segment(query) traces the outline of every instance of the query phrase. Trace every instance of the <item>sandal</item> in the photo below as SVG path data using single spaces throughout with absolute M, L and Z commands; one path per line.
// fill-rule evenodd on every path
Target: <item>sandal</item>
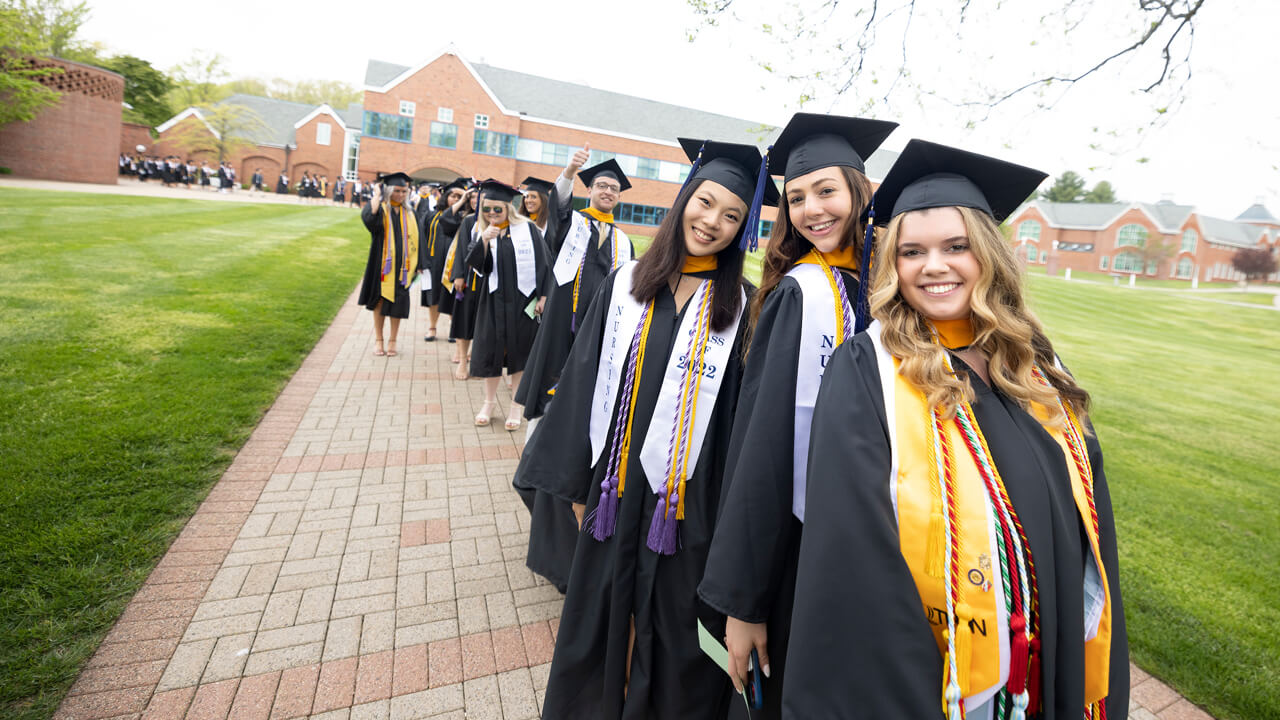
M 373 356 L 382 357 L 387 354 L 383 348 L 384 341 L 381 339 L 376 339 L 376 346 L 373 352 Z
M 509 432 L 513 432 L 519 429 L 521 426 L 523 418 L 518 411 L 514 419 L 509 414 L 504 424 L 504 429 Z M 518 410 L 520 407 L 513 404 L 510 410 Z
M 481 412 L 476 415 L 474 419 L 474 424 L 479 427 L 484 427 L 490 425 L 491 419 L 491 415 L 493 407 L 496 403 L 492 401 L 484 401 Z
M 428 342 L 432 342 L 436 341 L 437 337 L 437 333 L 436 328 L 429 328 L 429 334 L 424 337 L 424 341 Z
M 394 357 L 398 355 L 398 354 L 395 348 L 396 340 L 392 340 L 387 343 L 386 357 Z
M 469 375 L 466 364 L 459 363 L 458 367 L 454 374 L 455 379 L 464 381 L 469 379 Z

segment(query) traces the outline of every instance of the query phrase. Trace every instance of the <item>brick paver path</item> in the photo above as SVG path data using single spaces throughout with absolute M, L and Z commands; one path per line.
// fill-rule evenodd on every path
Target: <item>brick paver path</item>
M 417 307 L 403 329 L 398 358 L 373 357 L 370 315 L 356 306 L 352 297 L 100 646 L 59 709 L 57 718 L 414 718 L 537 718 L 563 602 L 554 588 L 524 568 L 529 515 L 509 485 L 525 435 L 501 428 L 510 393 L 502 387 L 493 426 L 476 429 L 472 420 L 483 394 L 481 381 L 454 381 L 450 343 L 423 343 L 426 319 Z M 1135 668 L 1131 719 L 1189 720 L 1209 717 L 1164 685 Z

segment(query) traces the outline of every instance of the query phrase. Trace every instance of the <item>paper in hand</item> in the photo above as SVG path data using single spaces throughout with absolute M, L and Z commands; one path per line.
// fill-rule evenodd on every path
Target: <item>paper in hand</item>
M 698 636 L 700 649 L 727 674 L 729 674 L 727 649 L 708 631 L 703 623 L 699 619 L 698 624 Z M 748 719 L 751 715 L 750 703 L 745 693 L 740 693 L 746 706 Z

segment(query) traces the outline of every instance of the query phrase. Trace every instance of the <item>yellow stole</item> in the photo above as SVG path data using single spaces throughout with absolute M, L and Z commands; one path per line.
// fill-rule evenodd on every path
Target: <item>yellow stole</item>
M 718 262 L 716 254 L 708 256 L 686 256 L 681 272 L 684 273 L 694 273 L 718 269 Z
M 816 248 L 812 249 L 798 260 L 796 264 L 816 264 L 842 268 L 856 272 L 858 268 L 858 259 L 852 246 L 829 253 L 820 252 Z
M 958 682 L 962 697 L 969 698 L 1000 683 L 1001 646 L 997 629 L 998 618 L 1008 619 L 1001 590 L 998 563 L 993 561 L 986 495 L 976 462 L 967 450 L 957 422 L 951 419 L 942 425 L 952 450 L 957 496 L 953 501 L 958 548 L 959 586 L 955 623 Z M 941 506 L 929 426 L 930 411 L 924 393 L 895 371 L 893 403 L 899 453 L 896 494 L 900 548 L 920 594 L 924 611 L 944 659 L 947 647 L 946 601 L 948 590 L 942 555 L 947 549 L 942 536 Z M 1033 414 L 1063 449 L 1074 495 L 1102 579 L 1106 602 L 1096 638 L 1085 643 L 1085 704 L 1092 706 L 1108 693 L 1111 628 L 1111 602 L 1095 524 L 1091 514 L 1092 476 L 1083 442 L 1084 432 L 1073 415 L 1070 420 L 1076 431 L 1083 463 L 1077 463 L 1064 430 L 1047 424 L 1048 412 L 1043 406 L 1034 405 Z M 1087 487 L 1081 469 L 1090 477 Z M 894 357 L 895 370 L 901 362 Z M 1039 709 L 1028 708 L 1028 715 Z
M 386 267 L 387 261 L 391 260 L 392 272 L 381 275 L 380 296 L 391 302 L 395 302 L 395 289 L 397 281 L 407 288 L 412 280 L 411 268 L 416 266 L 418 250 L 418 230 L 416 221 L 406 207 L 390 202 L 380 209 L 383 217 L 383 235 L 382 264 L 379 269 Z M 395 234 L 392 225 L 392 216 L 391 207 L 398 209 L 403 249 L 403 262 L 399 272 L 395 272 Z
M 581 211 L 587 215 L 598 221 L 610 224 L 615 224 L 613 213 L 604 213 L 590 206 L 588 206 Z

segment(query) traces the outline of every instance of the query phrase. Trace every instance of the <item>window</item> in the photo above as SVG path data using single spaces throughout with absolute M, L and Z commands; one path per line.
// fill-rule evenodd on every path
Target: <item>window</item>
M 363 134 L 368 136 L 405 142 L 412 142 L 412 118 L 366 111 L 364 119 Z
M 1040 252 L 1039 262 L 1046 263 L 1048 258 L 1048 254 L 1045 250 Z
M 1113 265 L 1113 270 L 1117 272 L 1136 273 L 1143 273 L 1144 265 L 1142 258 L 1135 253 L 1125 252 L 1118 255 L 1115 259 Z
M 656 226 L 660 225 L 668 210 L 667 208 L 626 203 L 619 203 L 614 210 L 615 219 L 621 223 Z
M 453 123 L 453 110 L 449 108 L 440 107 L 437 112 L 437 121 L 444 123 Z
M 316 145 L 328 146 L 331 142 L 331 138 L 332 126 L 328 123 L 318 123 L 316 127 Z
M 1183 232 L 1181 243 L 1181 252 L 1189 252 L 1194 253 L 1198 242 L 1198 235 L 1194 229 L 1188 228 Z
M 658 179 L 659 173 L 660 161 L 648 158 L 636 158 L 636 166 L 635 176 L 648 179 Z
M 761 220 L 760 223 L 758 235 L 759 238 L 767 238 L 771 235 L 774 225 L 774 221 Z
M 432 146 L 452 149 L 456 149 L 457 141 L 457 126 L 452 124 L 441 122 L 432 122 L 430 132 L 429 142 Z
M 545 164 L 551 164 L 559 166 L 566 165 L 571 154 L 571 150 L 570 146 L 551 143 L 541 143 L 541 162 Z
M 1146 274 L 1153 275 L 1157 273 L 1158 267 L 1158 262 L 1152 261 L 1147 263 L 1146 270 Z
M 1176 269 L 1176 277 L 1181 278 L 1189 278 L 1192 276 L 1194 267 L 1191 259 L 1187 257 L 1183 257 L 1177 264 Z
M 1056 243 L 1056 249 L 1063 252 L 1092 252 L 1094 248 L 1093 243 Z
M 1108 269 L 1108 263 L 1109 257 L 1103 254 L 1100 259 L 1100 268 L 1104 271 Z
M 1037 261 L 1038 250 L 1035 246 L 1031 245 L 1027 245 L 1025 248 L 1025 252 L 1026 258 L 1029 262 L 1033 263 Z
M 1041 232 L 1041 224 L 1034 220 L 1028 220 L 1021 223 L 1018 230 L 1018 240 L 1024 239 L 1039 240 Z
M 486 114 L 481 114 L 477 113 L 474 117 L 474 128 L 487 129 L 489 126 L 489 116 Z
M 504 157 L 516 157 L 519 137 L 513 135 L 478 129 L 474 131 L 473 152 Z
M 1117 247 L 1133 246 L 1134 247 L 1143 247 L 1148 236 L 1148 232 L 1146 228 L 1140 225 L 1134 224 L 1129 224 L 1120 228 L 1117 238 Z
M 345 172 L 344 174 L 347 180 L 353 181 L 358 179 L 358 166 L 360 135 L 353 133 L 348 133 L 349 143 L 346 152 Z
M 416 103 L 412 101 L 401 100 L 399 104 L 399 114 L 403 116 L 413 117 L 416 113 Z

